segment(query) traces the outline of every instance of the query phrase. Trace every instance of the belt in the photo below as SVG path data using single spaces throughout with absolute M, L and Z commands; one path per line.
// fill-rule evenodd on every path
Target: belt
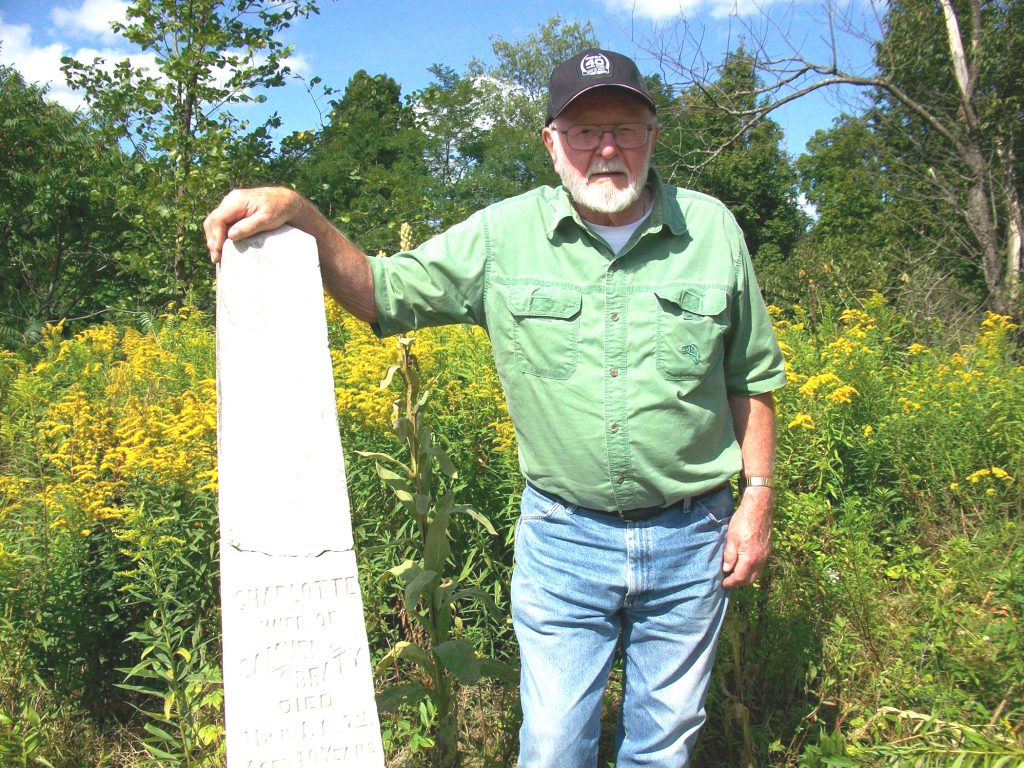
M 708 491 L 691 497 L 686 497 L 668 506 L 655 506 L 645 507 L 628 510 L 608 510 L 592 509 L 591 511 L 632 522 L 647 520 L 671 509 L 676 509 L 682 506 L 688 509 L 694 502 L 698 502 L 719 492 L 729 484 L 724 483 Z M 566 507 L 579 507 L 580 505 L 574 504 L 553 493 L 544 490 L 527 480 L 525 484 L 535 491 Z

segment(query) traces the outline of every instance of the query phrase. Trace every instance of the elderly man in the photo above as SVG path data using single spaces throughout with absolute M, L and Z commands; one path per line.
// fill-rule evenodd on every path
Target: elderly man
M 551 76 L 547 123 L 540 133 L 563 186 L 540 188 L 489 207 L 414 250 L 388 259 L 369 258 L 326 221 L 310 203 L 287 189 L 232 191 L 206 221 L 208 248 L 216 261 L 224 242 L 289 223 L 316 236 L 325 287 L 351 312 L 383 335 L 443 323 L 475 323 L 487 328 L 516 432 L 525 484 L 517 530 L 511 607 L 523 665 L 520 768 L 596 766 L 601 700 L 616 649 L 621 643 L 626 671 L 617 741 L 617 768 L 685 766 L 704 717 L 704 702 L 729 589 L 756 580 L 769 552 L 774 419 L 771 392 L 785 381 L 782 361 L 741 234 L 729 210 L 711 197 L 665 185 L 649 165 L 659 131 L 654 103 L 633 61 L 613 52 L 590 49 L 561 64 Z M 741 471 L 741 499 L 734 514 L 729 478 Z

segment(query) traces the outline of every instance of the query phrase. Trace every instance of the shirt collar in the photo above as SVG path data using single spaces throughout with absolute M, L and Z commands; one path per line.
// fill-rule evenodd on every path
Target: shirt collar
M 683 215 L 674 196 L 667 196 L 664 190 L 665 186 L 656 170 L 652 167 L 649 171 L 647 187 L 651 189 L 653 198 L 651 214 L 644 224 L 647 232 L 658 230 L 665 224 L 676 237 L 685 232 L 687 228 Z M 547 231 L 548 240 L 552 239 L 558 227 L 567 220 L 572 220 L 581 228 L 587 227 L 572 202 L 568 191 L 563 185 L 558 188 L 558 193 L 551 205 L 551 214 Z

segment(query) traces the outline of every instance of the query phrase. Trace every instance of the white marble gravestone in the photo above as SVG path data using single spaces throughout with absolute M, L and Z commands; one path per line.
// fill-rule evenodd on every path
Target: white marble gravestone
M 343 457 L 338 429 L 320 272 L 314 238 L 286 227 L 235 244 L 226 242 L 217 280 L 217 330 L 219 497 L 223 645 L 228 767 L 233 768 L 308 768 L 312 766 L 382 767 L 384 763 L 354 554 Z

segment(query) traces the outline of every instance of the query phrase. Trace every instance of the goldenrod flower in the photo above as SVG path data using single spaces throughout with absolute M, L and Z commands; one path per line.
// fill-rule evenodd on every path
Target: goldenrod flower
M 788 429 L 794 429 L 802 427 L 806 429 L 813 430 L 815 427 L 814 421 L 810 415 L 806 413 L 798 413 L 796 417 L 788 424 Z
M 833 372 L 825 372 L 827 373 L 811 376 L 800 389 L 800 393 L 805 396 L 812 396 L 820 387 L 832 384 L 841 385 L 841 381 Z
M 852 386 L 848 385 L 844 385 L 833 391 L 828 397 L 829 400 L 835 403 L 850 403 L 853 395 L 860 395 L 859 391 Z
M 981 479 L 992 474 L 990 468 L 983 468 L 976 471 L 967 477 L 969 481 L 976 484 L 979 483 Z

